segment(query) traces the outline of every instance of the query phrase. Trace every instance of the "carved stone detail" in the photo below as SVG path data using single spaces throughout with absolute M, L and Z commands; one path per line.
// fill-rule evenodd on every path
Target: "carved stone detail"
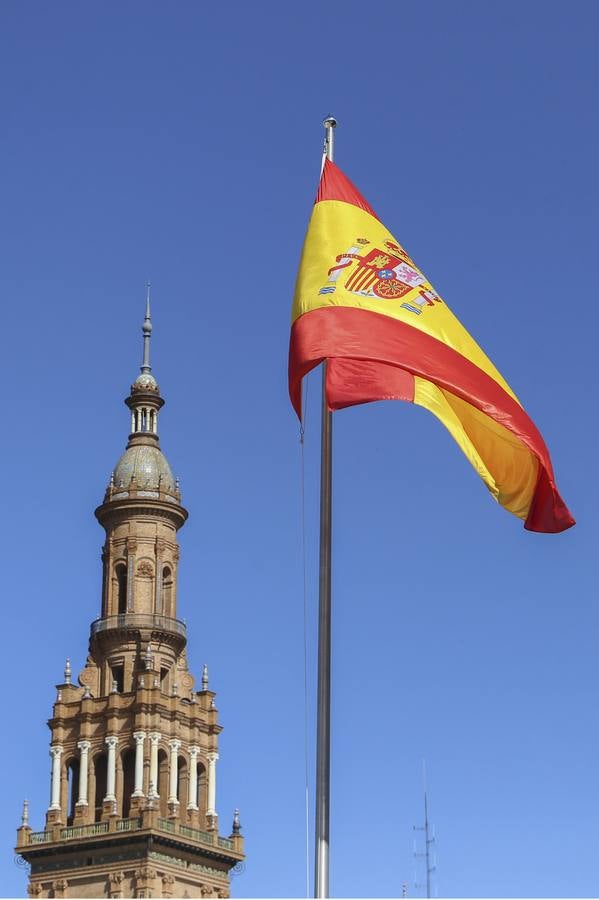
M 117 900 L 123 896 L 122 892 L 123 890 L 124 872 L 120 871 L 121 872 L 114 872 L 109 874 L 109 896 Z
M 182 689 L 189 692 L 193 689 L 195 682 L 194 677 L 188 672 L 180 676 L 180 681 Z
M 153 867 L 145 865 L 136 871 L 135 875 L 138 889 L 150 889 L 154 888 L 154 883 L 157 873 Z
M 79 673 L 78 678 L 79 684 L 83 687 L 91 688 L 95 686 L 98 678 L 98 670 L 97 666 L 90 656 L 88 656 L 85 668 Z
M 173 896 L 174 888 L 175 884 L 175 880 L 174 876 L 170 874 L 167 874 L 162 877 L 162 894 L 164 898 L 169 898 Z
M 143 560 L 138 563 L 137 569 L 137 575 L 144 577 L 153 577 L 154 571 L 152 564 L 149 560 Z
M 56 880 L 52 884 L 52 888 L 53 894 L 55 898 L 65 898 L 65 893 L 68 889 L 68 882 L 65 878 L 61 878 Z

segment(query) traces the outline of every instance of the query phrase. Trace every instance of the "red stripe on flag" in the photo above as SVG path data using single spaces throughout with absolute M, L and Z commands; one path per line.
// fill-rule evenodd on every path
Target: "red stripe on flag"
M 327 395 L 337 397 L 334 408 L 339 409 L 349 406 L 380 400 L 402 400 L 408 402 L 414 402 L 415 379 L 412 374 L 398 367 L 379 362 L 361 360 L 336 358 L 329 360 L 327 367 Z M 343 397 L 350 398 L 343 402 Z
M 473 405 L 512 432 L 539 460 L 538 482 L 525 526 L 532 531 L 560 532 L 574 524 L 574 520 L 557 491 L 548 450 L 539 431 L 520 405 L 493 379 L 473 363 L 444 343 L 402 321 L 367 310 L 345 307 L 323 307 L 304 314 L 292 324 L 289 361 L 289 388 L 291 401 L 297 413 L 301 417 L 301 378 L 324 359 L 352 360 L 352 379 L 348 382 L 337 376 L 327 385 L 327 399 L 331 410 L 386 397 L 395 387 L 385 388 L 385 368 L 378 367 L 374 376 L 371 363 L 404 370 L 429 380 Z M 359 377 L 361 361 L 366 361 L 364 387 Z M 382 391 L 380 396 L 372 396 L 374 389 Z
M 357 206 L 377 219 L 376 213 L 357 189 L 352 183 L 335 164 L 327 159 L 324 166 L 319 185 L 315 202 L 327 200 L 337 200 Z

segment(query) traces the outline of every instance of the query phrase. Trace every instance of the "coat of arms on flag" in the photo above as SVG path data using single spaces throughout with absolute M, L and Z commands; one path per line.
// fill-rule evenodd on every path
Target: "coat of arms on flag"
M 431 286 L 425 285 L 426 279 L 400 245 L 391 241 L 384 241 L 385 249 L 375 247 L 362 254 L 358 251 L 365 250 L 370 242 L 364 238 L 357 238 L 354 246 L 336 257 L 335 264 L 329 269 L 327 283 L 319 290 L 319 294 L 324 295 L 334 293 L 341 278 L 340 286 L 351 293 L 380 300 L 397 300 L 412 294 L 401 307 L 419 316 L 425 306 L 433 306 L 435 302 L 442 302 Z

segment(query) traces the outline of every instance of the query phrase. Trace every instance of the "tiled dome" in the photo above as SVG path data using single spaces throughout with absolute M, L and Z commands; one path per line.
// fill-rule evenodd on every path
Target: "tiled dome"
M 131 388 L 132 392 L 141 391 L 151 391 L 158 392 L 159 388 L 156 380 L 152 374 L 148 372 L 142 372 L 136 379 Z
M 175 481 L 168 462 L 158 447 L 147 445 L 135 445 L 128 448 L 119 460 L 114 472 L 114 484 L 117 489 L 121 487 L 128 488 L 133 475 L 135 475 L 137 489 L 158 490 L 159 487 L 170 493 L 175 492 Z

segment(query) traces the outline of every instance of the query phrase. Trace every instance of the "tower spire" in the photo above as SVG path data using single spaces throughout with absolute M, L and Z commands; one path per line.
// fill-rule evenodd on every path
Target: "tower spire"
M 140 372 L 131 387 L 131 394 L 125 401 L 131 411 L 131 418 L 130 441 L 143 437 L 143 443 L 158 443 L 157 419 L 158 413 L 164 402 L 160 395 L 159 386 L 152 372 L 150 361 L 150 343 L 152 330 L 151 311 L 151 285 L 149 280 L 146 285 L 147 290 L 145 315 L 142 326 L 143 344 L 143 357 Z
M 150 357 L 150 344 L 152 328 L 150 302 L 151 284 L 148 280 L 147 284 L 146 309 L 144 321 L 142 326 L 143 342 L 143 360 L 141 370 L 142 374 L 148 374 L 151 372 Z

